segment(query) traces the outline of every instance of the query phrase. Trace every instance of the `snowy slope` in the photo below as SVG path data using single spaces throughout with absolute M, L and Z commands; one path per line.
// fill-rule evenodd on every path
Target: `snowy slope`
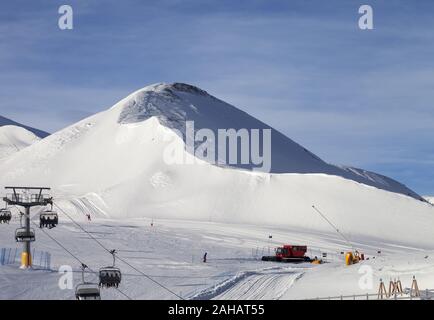
M 0 126 L 0 161 L 13 154 L 27 147 L 40 140 L 41 139 L 31 132 L 21 127 L 10 125 Z
M 121 101 L 108 111 L 84 120 L 56 134 L 54 138 L 47 141 L 46 146 L 40 149 L 49 149 L 58 154 L 55 150 L 60 144 L 70 151 L 75 144 L 76 138 L 78 148 L 93 148 L 102 141 L 106 144 L 106 149 L 113 149 L 111 161 L 111 166 L 118 166 L 119 154 L 123 152 L 122 148 L 129 144 L 133 149 L 145 139 L 139 135 L 148 136 L 152 135 L 145 130 L 153 130 L 148 120 L 154 121 L 159 120 L 157 126 L 161 132 L 162 127 L 177 130 L 185 133 L 185 120 L 193 120 L 196 131 L 206 127 L 217 133 L 218 128 L 251 129 L 271 129 L 272 146 L 271 144 L 271 173 L 322 173 L 339 176 L 379 188 L 408 195 L 420 199 L 420 196 L 403 185 L 389 178 L 359 169 L 344 167 L 339 167 L 328 164 L 304 148 L 270 127 L 236 108 L 208 94 L 200 89 L 184 84 L 177 83 L 172 85 L 160 84 L 149 86 L 137 91 Z M 154 151 L 162 146 L 162 141 L 154 140 L 153 144 L 146 146 Z M 136 139 L 129 139 L 120 145 L 118 140 L 127 134 L 130 136 L 137 135 Z M 237 164 L 233 166 L 245 169 L 251 169 L 255 166 L 251 164 Z M 136 156 L 142 158 L 145 151 L 142 147 Z M 78 154 L 67 156 L 73 160 Z M 187 136 L 180 136 L 185 142 Z M 125 148 L 131 153 L 131 147 Z M 33 153 L 39 153 L 43 150 L 37 150 Z M 90 138 L 86 134 L 88 130 Z M 132 160 L 130 156 L 128 161 Z
M 250 129 L 271 129 L 271 145 L 272 173 L 322 173 L 340 176 L 390 191 L 402 193 L 421 199 L 416 193 L 394 180 L 365 170 L 347 167 L 338 167 L 328 164 L 312 153 L 279 132 L 242 111 L 210 95 L 201 89 L 185 84 L 176 83 L 171 85 L 163 84 L 158 84 L 147 87 L 134 93 L 115 106 L 122 109 L 119 119 L 121 124 L 130 124 L 139 123 L 152 117 L 156 117 L 163 126 L 185 132 L 185 120 L 194 120 L 196 131 L 205 128 L 211 129 L 216 135 L 219 128 Z M 237 164 L 235 167 L 251 169 L 255 166 L 251 163 L 247 165 Z M 183 136 L 184 143 L 187 138 Z
M 434 197 L 430 196 L 424 196 L 424 200 L 425 199 L 430 203 L 434 205 Z
M 119 256 L 133 266 L 186 299 L 299 299 L 356 294 L 377 293 L 379 279 L 383 279 L 388 284 L 389 279 L 400 278 L 404 287 L 410 287 L 412 276 L 416 276 L 421 290 L 434 288 L 434 252 L 373 241 L 368 238 L 357 238 L 357 246 L 370 260 L 357 265 L 345 266 L 340 251 L 348 249 L 335 232 L 318 233 L 279 226 L 273 227 L 205 222 L 155 219 L 153 228 L 150 219 L 132 219 L 114 220 L 94 218 L 90 223 L 62 201 L 61 207 L 108 248 L 116 248 Z M 51 270 L 20 270 L 17 264 L 0 266 L 0 299 L 74 299 L 74 288 L 81 280 L 80 263 L 47 235 L 55 239 L 93 270 L 111 263 L 111 256 L 93 241 L 64 215 L 60 213 L 60 223 L 58 227 L 44 232 L 36 227 L 36 241 L 31 246 L 37 250 L 50 252 L 52 260 Z M 119 260 L 116 265 L 122 269 L 122 282 L 119 289 L 133 299 L 176 299 L 176 297 Z M 308 254 L 314 256 L 327 251 L 329 263 L 318 266 L 307 264 L 289 265 L 260 261 L 260 255 L 272 253 L 272 248 L 284 243 L 303 243 L 309 246 Z M 0 242 L 2 246 L 20 250 L 21 246 L 14 243 L 14 229 L 19 226 L 19 220 L 15 219 L 10 225 L 1 225 Z M 63 265 L 70 265 L 74 271 L 74 282 L 71 289 L 61 290 L 58 285 L 61 275 L 56 271 Z M 360 288 L 359 283 L 361 275 L 358 269 L 363 266 L 371 266 L 373 270 L 373 288 Z M 113 289 L 102 289 L 102 299 L 126 299 L 124 295 Z M 87 273 L 86 281 L 97 281 L 96 274 Z M 204 252 L 208 252 L 208 260 L 205 265 L 201 259 Z M 273 235 L 272 242 L 268 238 L 269 233 Z M 381 256 L 376 255 L 378 250 L 382 251 Z
M 291 173 L 264 173 L 220 167 L 205 162 L 189 164 L 169 164 L 164 161 L 164 155 L 169 144 L 190 161 L 193 156 L 184 150 L 184 140 L 171 129 L 182 127 L 184 117 L 195 118 L 197 127 L 217 128 L 227 122 L 227 127 L 267 127 L 261 122 L 197 89 L 184 85 L 154 85 L 135 92 L 108 110 L 93 116 L 54 134 L 10 157 L 0 164 L 0 187 L 9 184 L 30 184 L 51 186 L 55 197 L 69 199 L 90 197 L 95 207 L 106 208 L 105 215 L 113 218 L 146 217 L 274 225 L 326 232 L 331 228 L 312 209 L 312 203 L 322 210 L 351 238 L 363 237 L 384 242 L 430 248 L 434 242 L 434 236 L 431 231 L 434 224 L 434 209 L 428 204 L 398 193 L 383 190 L 376 187 L 390 188 L 389 181 L 384 179 L 383 184 L 369 180 L 364 177 L 327 164 L 289 139 L 273 131 L 273 165 L 275 172 L 286 170 Z M 355 176 L 354 180 L 347 179 L 348 175 Z
M 418 195 L 404 185 L 399 182 L 395 180 L 380 174 L 369 171 L 363 169 L 345 166 L 341 166 L 339 167 L 352 175 L 358 176 L 363 179 L 362 183 L 374 186 L 383 189 L 408 195 L 425 202 L 425 198 Z M 348 176 L 346 177 L 356 181 L 360 181 Z
M 50 134 L 41 130 L 37 129 L 27 126 L 21 124 L 10 119 L 0 116 L 0 127 L 5 126 L 16 126 L 21 127 L 31 132 L 40 138 L 44 138 Z
M 0 189 L 9 184 L 50 185 L 57 204 L 109 248 L 116 248 L 122 258 L 185 298 L 194 299 L 287 299 L 358 293 L 375 293 L 377 288 L 363 289 L 359 287 L 359 265 L 345 267 L 340 252 L 351 248 L 312 208 L 313 204 L 323 212 L 357 248 L 372 258 L 367 263 L 373 267 L 375 286 L 380 278 L 401 277 L 407 287 L 413 275 L 417 275 L 421 288 L 434 288 L 433 254 L 434 250 L 434 206 L 407 196 L 405 187 L 377 174 L 354 168 L 340 168 L 329 165 L 287 138 L 274 131 L 273 173 L 256 172 L 212 165 L 204 161 L 190 164 L 169 164 L 164 161 L 164 155 L 169 145 L 189 160 L 194 160 L 192 155 L 184 150 L 184 138 L 172 130 L 181 129 L 185 118 L 194 118 L 198 127 L 218 128 L 227 122 L 226 127 L 267 128 L 264 124 L 196 88 L 183 85 L 154 85 L 141 90 L 124 99 L 107 111 L 97 114 L 27 147 L 0 162 Z M 58 284 L 60 275 L 55 271 L 62 265 L 72 265 L 76 285 L 80 279 L 79 262 L 36 227 L 35 249 L 52 253 L 52 271 L 23 271 L 14 266 L 0 266 L 0 299 L 73 299 L 73 290 L 60 290 Z M 60 226 L 47 232 L 94 270 L 111 263 L 111 257 L 59 211 Z M 263 262 L 256 259 L 282 243 L 308 244 L 310 257 L 328 251 L 331 263 L 318 266 L 307 264 L 291 266 Z M 119 263 L 124 275 L 120 289 L 134 299 L 171 299 L 175 297 L 124 264 Z M 14 241 L 14 231 L 20 224 L 16 210 L 11 225 L 1 225 L 0 239 L 1 247 L 20 248 Z M 103 290 L 103 298 L 122 299 L 126 297 L 114 290 Z M 204 252 L 208 252 L 208 264 L 202 264 L 201 258 Z M 85 220 L 84 213 L 91 213 L 92 223 Z M 88 274 L 86 279 L 96 281 L 96 274 Z M 33 220 L 37 223 L 37 211 L 32 211 Z M 382 256 L 373 259 L 379 249 Z M 388 187 L 397 192 L 380 189 Z

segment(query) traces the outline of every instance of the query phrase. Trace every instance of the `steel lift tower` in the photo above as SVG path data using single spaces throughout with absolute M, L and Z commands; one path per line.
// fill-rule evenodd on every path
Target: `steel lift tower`
M 53 200 L 51 196 L 43 193 L 45 191 L 51 190 L 50 188 L 40 187 L 5 187 L 5 189 L 12 192 L 6 195 L 3 199 L 8 205 L 20 206 L 25 208 L 25 215 L 24 213 L 25 222 L 24 227 L 16 231 L 15 237 L 18 242 L 23 242 L 23 250 L 21 256 L 21 268 L 30 268 L 32 265 L 31 248 L 31 244 L 35 239 L 34 231 L 30 227 L 30 208 L 37 206 L 45 206 L 49 204 L 53 205 Z

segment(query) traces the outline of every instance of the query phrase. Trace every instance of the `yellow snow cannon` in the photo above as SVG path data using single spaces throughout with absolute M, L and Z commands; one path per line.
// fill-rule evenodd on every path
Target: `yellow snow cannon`
M 360 262 L 360 260 L 364 260 L 364 254 L 361 254 L 361 256 L 357 250 L 356 249 L 355 253 L 351 252 L 347 252 L 345 256 L 345 263 L 346 265 L 350 265 L 355 264 Z

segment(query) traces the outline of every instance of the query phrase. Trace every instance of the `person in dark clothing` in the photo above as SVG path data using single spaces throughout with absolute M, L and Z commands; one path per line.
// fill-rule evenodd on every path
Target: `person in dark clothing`
M 207 261 L 207 253 L 206 251 L 203 257 L 203 262 L 206 263 Z

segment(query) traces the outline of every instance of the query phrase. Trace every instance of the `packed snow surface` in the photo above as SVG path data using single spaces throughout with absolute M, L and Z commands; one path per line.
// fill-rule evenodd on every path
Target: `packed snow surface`
M 86 210 L 92 213 L 92 221 L 88 223 L 79 207 L 67 202 L 60 202 L 59 206 L 90 234 L 84 232 L 66 216 L 60 212 L 60 223 L 58 227 L 44 232 L 36 228 L 36 241 L 33 246 L 36 250 L 51 252 L 51 270 L 41 270 L 36 266 L 31 270 L 20 270 L 18 264 L 0 266 L 0 299 L 74 299 L 74 287 L 81 282 L 80 261 L 86 263 L 93 272 L 86 273 L 85 280 L 89 282 L 98 282 L 96 271 L 101 267 L 111 265 L 111 256 L 92 239 L 89 234 L 108 248 L 116 248 L 119 256 L 130 265 L 125 264 L 118 259 L 116 266 L 122 269 L 123 279 L 119 289 L 101 289 L 102 299 L 162 299 L 179 299 L 170 292 L 148 279 L 146 275 L 185 299 L 307 299 L 321 297 L 360 294 L 376 294 L 380 280 L 401 279 L 404 288 L 410 288 L 413 275 L 417 278 L 420 290 L 434 288 L 434 251 L 415 247 L 406 247 L 362 237 L 354 239 L 354 245 L 370 259 L 354 266 L 345 266 L 340 251 L 350 249 L 335 232 L 320 233 L 294 228 L 257 226 L 248 224 L 232 224 L 183 220 L 149 219 L 126 219 L 121 221 L 103 218 L 96 211 Z M 309 256 L 320 256 L 324 252 L 328 253 L 327 263 L 321 265 L 303 264 L 283 264 L 260 261 L 261 255 L 273 254 L 273 248 L 284 243 L 309 244 Z M 0 241 L 3 247 L 21 248 L 13 241 L 14 231 L 20 222 L 16 220 L 9 225 L 1 225 Z M 61 290 L 59 283 L 64 284 L 64 273 L 58 273 L 61 266 L 71 266 L 74 273 L 71 286 Z M 372 287 L 360 287 L 361 270 L 367 267 L 372 268 Z M 203 255 L 206 251 L 208 255 L 207 263 L 203 263 Z M 33 211 L 33 221 L 37 223 L 37 211 Z M 51 239 L 48 235 L 60 243 L 64 249 Z M 274 235 L 271 242 L 268 235 Z M 71 252 L 75 257 L 71 256 L 65 249 Z

